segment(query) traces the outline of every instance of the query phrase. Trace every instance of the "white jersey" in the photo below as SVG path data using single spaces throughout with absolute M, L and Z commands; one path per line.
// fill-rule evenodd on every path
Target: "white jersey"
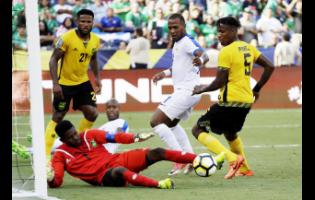
M 196 50 L 203 50 L 197 42 L 191 36 L 187 35 L 185 35 L 185 36 L 175 43 L 172 50 L 173 63 L 172 64 L 172 77 L 174 88 L 174 90 L 181 89 L 187 89 L 192 91 L 194 87 L 195 86 L 200 84 L 200 76 L 199 67 L 194 66 L 192 62 L 193 62 L 194 54 Z
M 121 132 L 127 132 L 129 131 L 129 127 L 128 123 L 124 119 L 118 118 L 118 119 L 111 121 L 109 121 L 100 127 L 98 128 L 101 130 L 103 130 L 108 132 L 112 134 L 114 134 L 116 133 L 118 128 L 119 128 L 123 131 Z M 116 153 L 120 144 L 114 143 L 107 143 L 103 146 L 111 153 Z

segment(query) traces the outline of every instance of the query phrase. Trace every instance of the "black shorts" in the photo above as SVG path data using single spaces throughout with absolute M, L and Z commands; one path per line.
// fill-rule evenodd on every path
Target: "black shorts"
M 221 106 L 217 104 L 213 104 L 210 108 L 205 114 L 198 119 L 197 123 L 198 127 L 202 129 L 206 132 L 210 131 L 217 134 L 234 134 L 238 132 L 242 129 L 246 117 L 250 110 L 250 108 L 236 107 L 229 107 Z
M 64 97 L 64 99 L 58 99 L 54 97 L 53 101 L 53 105 L 56 110 L 60 112 L 67 111 L 69 110 L 70 102 L 72 98 L 73 100 L 73 109 L 75 110 L 79 108 L 79 106 L 84 105 L 91 105 L 95 107 L 96 107 L 96 95 L 90 82 L 91 81 L 88 81 L 81 84 L 72 86 L 61 85 L 62 90 Z

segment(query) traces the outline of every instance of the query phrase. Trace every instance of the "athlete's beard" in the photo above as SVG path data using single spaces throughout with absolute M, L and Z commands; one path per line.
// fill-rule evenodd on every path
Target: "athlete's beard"
M 86 33 L 81 30 L 79 28 L 77 29 L 80 35 L 84 37 L 89 35 L 92 29 L 91 29 Z

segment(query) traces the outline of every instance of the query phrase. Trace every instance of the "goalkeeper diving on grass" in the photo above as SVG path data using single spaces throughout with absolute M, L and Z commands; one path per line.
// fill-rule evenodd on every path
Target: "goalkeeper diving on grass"
M 53 188 L 62 186 L 64 173 L 65 170 L 72 176 L 80 179 L 92 185 L 101 186 L 126 186 L 129 184 L 136 186 L 151 187 L 165 189 L 174 189 L 174 182 L 169 178 L 160 181 L 138 174 L 140 172 L 157 162 L 162 160 L 166 160 L 183 164 L 192 163 L 197 154 L 159 148 L 150 149 L 148 148 L 136 149 L 114 154 L 108 152 L 103 145 L 105 143 L 118 143 L 127 144 L 144 141 L 152 137 L 154 133 L 121 133 L 111 134 L 105 131 L 96 129 L 90 129 L 78 134 L 75 128 L 71 122 L 66 119 L 57 124 L 55 130 L 63 144 L 57 148 L 53 157 L 47 168 L 47 177 L 48 185 Z M 223 163 L 224 159 L 224 155 L 215 157 L 217 163 Z

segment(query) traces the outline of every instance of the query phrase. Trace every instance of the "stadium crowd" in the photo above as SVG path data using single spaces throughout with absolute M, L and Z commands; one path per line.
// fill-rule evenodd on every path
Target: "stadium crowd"
M 272 47 L 276 47 L 278 43 L 282 42 L 283 35 L 286 34 L 290 36 L 290 41 L 295 47 L 299 49 L 302 43 L 302 0 L 39 0 L 38 6 L 39 16 L 39 23 L 41 47 L 48 50 L 53 49 L 53 44 L 59 36 L 68 30 L 76 26 L 75 21 L 76 14 L 80 9 L 85 8 L 91 9 L 95 15 L 95 23 L 92 31 L 98 34 L 109 33 L 134 33 L 137 28 L 142 28 L 144 36 L 150 40 L 152 49 L 166 48 L 171 44 L 167 24 L 167 17 L 172 13 L 181 13 L 184 17 L 186 21 L 186 29 L 187 33 L 195 38 L 203 48 L 207 49 L 209 56 L 217 56 L 220 48 L 217 38 L 217 21 L 220 17 L 231 16 L 238 18 L 242 26 L 239 30 L 238 34 L 240 39 L 252 44 L 257 47 L 267 48 Z M 14 49 L 27 49 L 25 25 L 24 0 L 13 0 L 12 17 L 12 41 Z M 103 40 L 102 49 L 124 49 L 130 40 L 121 40 L 117 39 L 109 43 Z

